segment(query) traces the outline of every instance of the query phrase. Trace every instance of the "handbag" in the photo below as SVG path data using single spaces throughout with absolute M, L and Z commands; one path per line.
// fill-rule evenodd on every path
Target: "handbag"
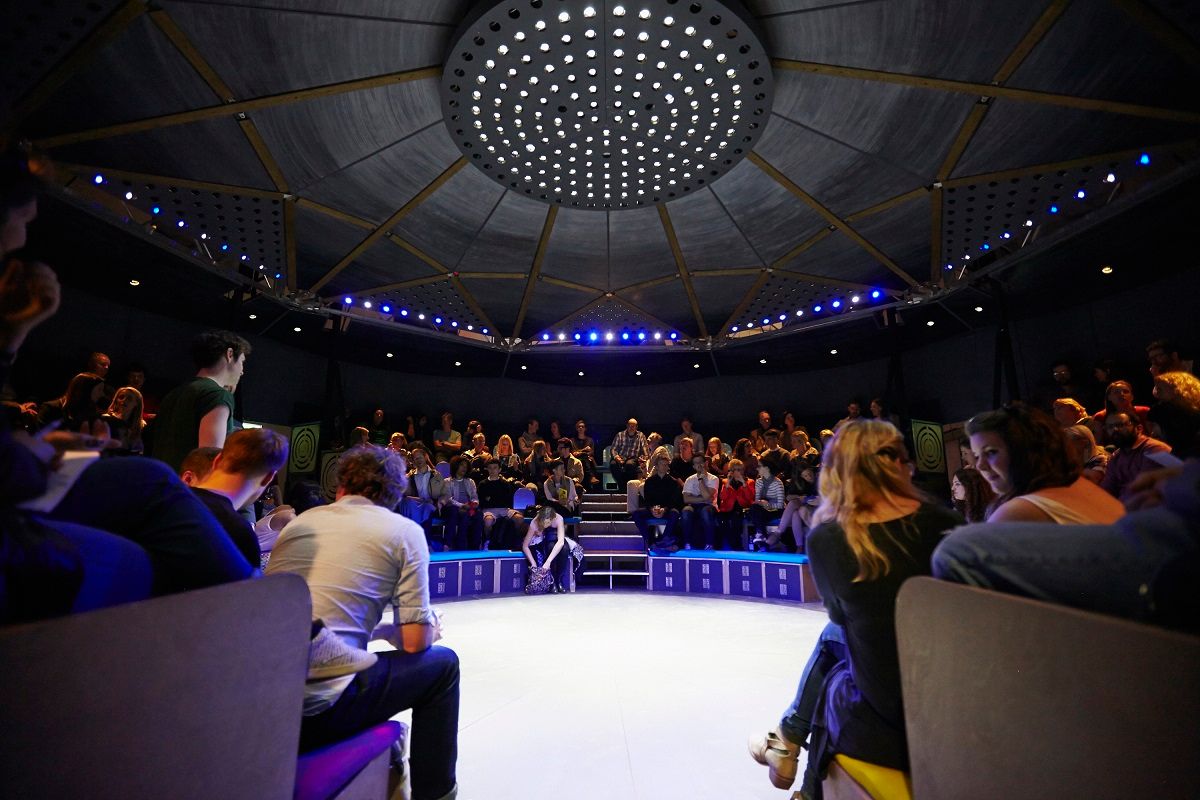
M 529 595 L 534 595 L 550 593 L 554 587 L 554 576 L 550 570 L 542 567 L 529 569 L 528 581 L 525 587 L 524 592 Z

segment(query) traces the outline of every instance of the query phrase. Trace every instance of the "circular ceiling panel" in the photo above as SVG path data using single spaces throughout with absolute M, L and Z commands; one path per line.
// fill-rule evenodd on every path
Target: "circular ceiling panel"
M 470 162 L 507 188 L 544 201 L 578 208 L 615 209 L 665 202 L 712 182 L 746 156 L 762 132 L 771 106 L 773 85 L 769 58 L 744 11 L 734 2 L 663 0 L 510 0 L 483 3 L 462 27 L 446 59 L 441 88 L 444 117 L 451 136 Z

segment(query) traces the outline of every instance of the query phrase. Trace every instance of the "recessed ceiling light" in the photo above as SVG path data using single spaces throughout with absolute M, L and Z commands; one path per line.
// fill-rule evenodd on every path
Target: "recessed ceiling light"
M 977 306 L 973 309 L 977 312 L 983 312 L 983 310 L 984 310 L 982 306 Z
M 257 319 L 257 315 L 255 314 L 249 314 L 249 319 L 253 320 Z
M 1101 268 L 1102 273 L 1107 275 L 1113 273 L 1113 266 L 1106 265 Z
M 934 320 L 928 320 L 926 324 L 928 327 L 932 327 L 936 324 Z
M 455 361 L 454 364 L 454 366 L 459 367 L 462 365 L 461 361 Z
M 700 364 L 698 363 L 693 364 L 693 366 L 694 369 L 698 369 L 700 368 Z
M 838 350 L 835 348 L 836 349 L 831 349 L 830 352 L 831 355 L 836 355 L 838 354 Z
M 395 355 L 391 352 L 387 352 L 386 355 L 387 358 L 393 358 L 394 356 Z
M 136 279 L 131 279 L 128 284 L 135 287 L 140 285 L 140 281 Z
M 582 377 L 584 376 L 584 372 L 583 371 L 579 371 L 578 374 L 578 376 Z
M 762 364 L 766 364 L 767 362 L 768 361 L 764 358 L 760 358 L 759 363 Z
M 635 371 L 635 373 L 636 376 L 640 376 L 642 375 L 642 371 L 640 370 Z
M 521 365 L 520 368 L 522 371 L 527 370 L 527 366 L 525 365 Z
M 293 328 L 294 332 L 301 332 L 301 327 L 297 326 Z

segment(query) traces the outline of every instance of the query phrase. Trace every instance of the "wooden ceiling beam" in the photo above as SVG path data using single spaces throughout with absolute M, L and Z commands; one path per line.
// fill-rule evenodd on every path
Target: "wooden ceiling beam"
M 529 274 L 522 272 L 502 272 L 480 271 L 467 271 L 455 273 L 460 277 L 469 279 L 484 280 L 494 279 L 497 280 L 527 280 Z
M 0 142 L 8 142 L 21 125 L 70 79 L 90 62 L 97 53 L 117 38 L 147 10 L 143 0 L 127 0 L 121 4 L 88 35 L 80 41 L 68 55 L 56 65 L 29 91 L 17 101 L 8 120 L 0 128 Z
M 876 246 L 856 231 L 852 225 L 838 216 L 788 178 L 756 152 L 751 151 L 746 158 L 755 164 L 769 176 L 812 208 L 840 231 L 912 287 L 920 285 L 916 280 Z
M 325 286 L 359 256 L 381 239 L 385 237 L 396 224 L 444 184 L 466 164 L 466 157 L 460 157 L 374 230 L 349 252 L 308 290 L 314 294 Z
M 443 69 L 439 66 L 430 66 L 417 69 L 402 71 L 247 99 L 196 109 L 47 137 L 36 141 L 37 146 L 47 149 L 80 142 L 107 138 L 192 123 L 209 119 L 233 116 L 263 109 L 282 106 L 319 98 L 372 89 L 412 81 L 439 78 Z
M 615 290 L 613 292 L 634 292 L 655 287 L 678 280 L 678 275 L 672 275 L 662 276 L 633 283 Z
M 1129 16 L 1138 24 L 1191 64 L 1200 64 L 1200 45 L 1177 27 L 1157 10 L 1142 0 L 1112 0 L 1113 4 Z
M 319 213 L 341 221 L 356 227 L 367 230 L 373 230 L 376 226 L 370 221 L 335 208 L 325 205 L 304 197 L 297 197 L 296 203 L 297 207 Z
M 370 296 L 386 292 L 415 287 L 448 280 L 452 277 L 448 274 L 436 274 L 414 278 L 345 293 L 345 296 L 356 297 Z
M 294 199 L 284 199 L 283 216 L 285 254 L 287 285 L 290 291 L 295 292 L 299 286 L 298 279 L 295 210 L 296 203 Z
M 559 278 L 546 275 L 542 276 L 541 280 L 546 283 L 564 288 L 587 293 L 604 292 L 605 290 L 599 288 Z
M 665 232 L 681 279 L 701 338 L 708 338 L 709 334 L 701 312 L 698 300 L 686 262 L 683 256 L 673 224 L 665 204 L 657 206 L 661 222 Z
M 550 237 L 557 217 L 558 205 L 550 203 L 543 225 L 519 309 L 511 338 L 515 340 L 519 338 L 535 287 L 539 279 Z
M 995 85 L 987 83 L 962 81 L 789 59 L 772 58 L 773 68 L 874 82 L 880 82 L 940 91 L 972 95 L 997 97 L 1016 101 L 1051 105 L 1089 111 L 1095 111 L 1194 124 L 1200 122 L 1200 111 L 1155 107 L 1123 102 Z
M 736 268 L 723 268 L 693 271 L 691 275 L 694 280 L 705 278 L 722 277 L 730 277 L 757 274 L 765 269 L 764 267 L 738 267 Z

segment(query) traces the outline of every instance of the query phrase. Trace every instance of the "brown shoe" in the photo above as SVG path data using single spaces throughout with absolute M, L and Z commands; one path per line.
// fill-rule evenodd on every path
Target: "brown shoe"
M 790 742 L 776 729 L 761 737 L 752 737 L 749 742 L 749 752 L 756 762 L 769 767 L 769 777 L 774 787 L 787 790 L 793 785 L 798 773 L 798 759 L 801 746 Z

